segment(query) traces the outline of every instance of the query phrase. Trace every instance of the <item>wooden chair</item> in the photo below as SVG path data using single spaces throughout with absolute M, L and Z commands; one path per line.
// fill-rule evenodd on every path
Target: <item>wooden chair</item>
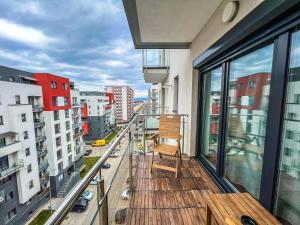
M 175 172 L 176 179 L 177 178 L 180 170 L 181 152 L 180 145 L 181 134 L 180 136 L 180 116 L 176 115 L 160 115 L 159 133 L 155 134 L 150 137 L 153 141 L 153 147 L 150 149 L 152 153 L 151 162 L 151 167 L 150 171 L 152 174 L 152 169 L 155 168 Z M 176 168 L 172 167 L 153 163 L 153 158 L 156 151 L 159 155 L 160 159 L 162 159 L 162 155 L 164 155 L 176 158 Z M 172 145 L 164 143 L 161 143 L 161 139 L 164 139 L 164 141 L 170 139 L 176 140 L 176 145 Z

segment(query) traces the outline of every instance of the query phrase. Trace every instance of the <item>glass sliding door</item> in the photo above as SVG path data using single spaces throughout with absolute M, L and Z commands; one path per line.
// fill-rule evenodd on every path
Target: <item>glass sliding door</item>
M 227 114 L 224 156 L 225 154 L 224 165 L 224 175 L 239 191 L 252 193 L 251 194 L 258 199 L 260 190 L 262 166 L 263 161 L 266 126 L 268 111 L 268 107 L 270 87 L 271 73 L 273 57 L 273 43 L 242 57 L 235 59 L 230 62 L 228 85 Z
M 287 87 L 286 91 L 285 110 L 283 129 L 280 161 L 278 179 L 278 186 L 276 202 L 275 213 L 281 220 L 285 224 L 300 224 L 300 31 L 299 31 L 292 34 L 292 39 L 291 43 L 290 56 Z
M 221 67 L 210 71 L 204 74 L 204 81 L 203 88 L 204 86 L 203 95 L 203 103 L 202 124 L 203 122 L 202 131 L 202 151 L 201 153 L 215 168 L 217 164 L 218 136 L 219 136 L 219 124 L 220 110 L 221 92 L 222 68 Z

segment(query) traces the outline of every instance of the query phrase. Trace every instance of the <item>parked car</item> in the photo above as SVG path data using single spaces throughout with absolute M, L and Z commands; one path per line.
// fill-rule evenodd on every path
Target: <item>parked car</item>
M 75 204 L 72 209 L 73 212 L 79 212 L 79 213 L 83 212 L 87 209 L 88 203 L 88 201 L 82 198 L 79 198 L 77 202 Z
M 88 201 L 90 201 L 93 197 L 93 193 L 91 191 L 87 190 L 85 190 L 82 194 L 80 198 L 84 199 Z
M 100 180 L 100 176 L 95 176 L 91 182 L 90 181 L 90 185 L 97 185 L 98 181 L 99 183 L 101 179 Z
M 110 154 L 109 157 L 113 158 L 117 158 L 119 156 L 114 152 Z
M 110 168 L 111 167 L 110 163 L 106 162 L 104 162 L 101 166 L 101 168 L 106 169 Z
M 89 156 L 92 152 L 92 150 L 86 150 L 84 154 L 84 156 Z
M 130 189 L 127 189 L 123 191 L 122 194 L 122 199 L 124 200 L 128 200 L 129 199 Z

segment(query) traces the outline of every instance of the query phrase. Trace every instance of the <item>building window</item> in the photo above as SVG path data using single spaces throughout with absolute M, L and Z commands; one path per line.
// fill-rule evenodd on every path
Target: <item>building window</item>
M 1 125 L 5 124 L 3 122 L 3 116 L 0 116 L 0 125 Z
M 56 140 L 56 147 L 62 146 L 61 145 L 61 137 L 57 137 Z
M 21 113 L 21 118 L 22 122 L 26 122 L 26 114 L 24 112 L 22 115 Z
M 14 198 L 14 194 L 13 191 L 8 192 L 10 193 L 5 194 L 5 203 L 6 203 L 12 199 Z
M 51 81 L 51 87 L 52 89 L 56 89 L 57 87 L 57 83 L 55 81 Z
M 71 144 L 68 144 L 67 147 L 68 154 L 69 153 L 71 152 Z
M 31 164 L 28 164 L 27 167 L 27 173 L 28 173 L 32 172 L 32 168 Z
M 62 150 L 58 150 L 57 153 L 57 160 L 63 159 L 62 158 Z
M 287 115 L 287 119 L 295 119 L 297 116 L 297 114 L 292 112 L 288 112 Z
M 55 120 L 59 120 L 59 111 L 53 111 L 54 119 Z
M 16 94 L 15 99 L 16 104 L 21 104 L 20 97 L 21 96 L 17 95 Z
M 254 81 L 249 81 L 248 86 L 250 86 L 248 87 L 252 89 L 256 88 L 256 82 Z
M 63 83 L 63 89 L 66 90 L 67 90 L 68 86 L 67 84 Z
M 70 128 L 70 121 L 66 121 L 65 126 L 66 124 L 66 130 L 69 130 Z
M 15 81 L 15 77 L 11 76 L 9 77 L 9 81 L 14 82 Z
M 6 139 L 4 138 L 0 138 L 0 147 L 6 146 Z
M 26 148 L 25 151 L 26 158 L 28 156 L 30 156 L 30 148 Z
M 64 97 L 64 106 L 67 106 L 68 104 L 68 97 Z
M 68 158 L 69 163 L 73 162 L 72 161 L 72 155 L 69 155 Z
M 58 172 L 61 172 L 63 169 L 63 162 L 62 160 L 59 164 L 58 162 Z
M 58 106 L 58 97 L 57 96 L 53 96 L 52 99 L 52 105 L 54 106 Z
M 24 131 L 23 133 L 24 139 L 25 140 L 29 138 L 28 133 L 28 131 Z
M 17 212 L 16 208 L 15 208 L 10 211 L 8 213 L 6 217 L 6 223 L 7 223 L 16 216 Z
M 71 141 L 71 137 L 70 133 L 67 133 L 66 136 L 67 142 Z
M 61 133 L 60 132 L 60 124 L 55 124 L 55 134 Z
M 289 130 L 286 130 L 286 139 L 293 139 L 294 135 L 293 131 Z
M 67 109 L 65 109 L 65 118 L 69 118 L 69 110 Z
M 30 180 L 29 183 L 29 189 L 32 189 L 34 186 L 33 180 Z

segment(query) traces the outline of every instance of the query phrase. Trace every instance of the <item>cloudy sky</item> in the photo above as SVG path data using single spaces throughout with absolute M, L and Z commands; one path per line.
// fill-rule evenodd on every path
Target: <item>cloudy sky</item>
M 141 65 L 141 51 L 134 49 L 127 21 L 121 0 L 46 0 L 26 1 L 0 0 L 1 11 L 0 18 L 0 55 L 1 65 L 15 68 L 31 72 L 47 72 L 68 77 L 79 85 L 81 90 L 102 90 L 105 85 L 130 85 L 135 91 L 136 98 L 145 96 L 149 85 L 144 83 Z

